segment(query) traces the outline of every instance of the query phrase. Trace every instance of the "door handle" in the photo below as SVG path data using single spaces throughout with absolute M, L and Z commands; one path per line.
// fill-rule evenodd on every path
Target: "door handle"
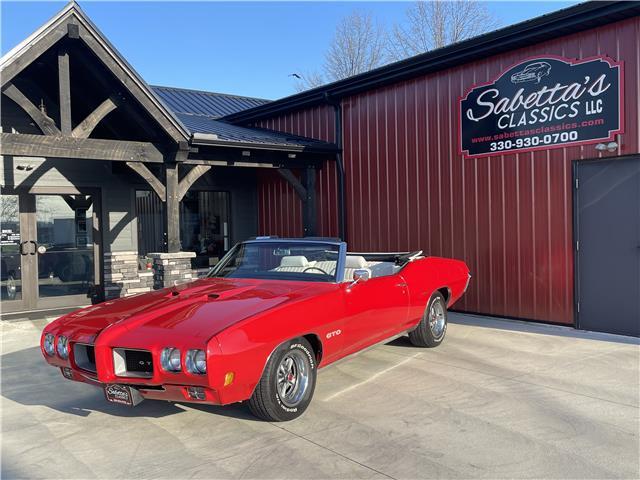
M 35 241 L 31 240 L 32 241 L 28 241 L 28 242 L 33 244 L 33 251 L 28 254 L 32 255 L 35 255 L 37 251 L 37 243 Z
M 19 251 L 21 255 L 25 256 L 29 253 L 25 251 L 25 245 L 29 243 L 29 241 L 25 241 L 20 243 Z

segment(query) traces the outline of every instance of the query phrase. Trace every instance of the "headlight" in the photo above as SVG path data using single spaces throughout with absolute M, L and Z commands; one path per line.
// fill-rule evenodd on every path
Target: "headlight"
M 161 364 L 162 368 L 166 371 L 173 372 L 177 372 L 181 370 L 180 350 L 172 347 L 168 347 L 163 349 L 161 356 Z
M 197 374 L 206 374 L 206 353 L 202 350 L 188 350 L 186 357 L 186 367 L 189 372 Z
M 57 351 L 59 356 L 64 359 L 67 359 L 69 354 L 68 349 L 68 341 L 66 337 L 62 335 L 58 337 L 57 344 Z
M 54 356 L 55 354 L 55 336 L 52 334 L 46 334 L 44 338 L 43 346 L 46 353 L 50 356 Z

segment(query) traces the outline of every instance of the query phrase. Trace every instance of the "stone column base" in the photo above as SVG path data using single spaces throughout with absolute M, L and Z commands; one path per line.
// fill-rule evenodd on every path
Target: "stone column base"
M 104 286 L 105 300 L 137 294 L 151 291 L 153 287 L 153 271 L 149 270 L 143 271 L 138 271 L 138 253 L 130 251 L 122 252 L 106 252 L 104 255 Z
M 193 274 L 190 260 L 196 256 L 195 252 L 175 252 L 173 253 L 150 253 L 146 256 L 151 259 L 153 263 L 154 281 L 154 289 L 158 289 L 168 287 L 193 280 Z

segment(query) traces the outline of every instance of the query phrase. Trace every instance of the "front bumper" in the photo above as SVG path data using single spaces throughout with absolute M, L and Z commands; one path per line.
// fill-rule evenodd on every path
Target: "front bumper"
M 183 402 L 202 403 L 216 405 L 222 404 L 217 390 L 204 386 L 182 385 L 167 384 L 159 385 L 153 385 L 141 383 L 132 383 L 129 381 L 121 384 L 135 389 L 143 399 L 162 400 L 176 402 Z M 106 383 L 99 381 L 97 377 L 87 372 L 68 367 L 59 367 L 63 377 L 69 380 L 85 383 L 104 389 L 106 386 L 117 382 Z

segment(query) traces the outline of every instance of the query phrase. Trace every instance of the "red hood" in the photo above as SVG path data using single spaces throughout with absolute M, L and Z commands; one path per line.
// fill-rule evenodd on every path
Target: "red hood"
M 158 336 L 165 337 L 168 333 L 173 337 L 199 337 L 205 340 L 231 325 L 246 318 L 288 302 L 304 298 L 327 288 L 330 284 L 276 281 L 270 280 L 211 278 L 132 297 L 109 301 L 72 313 L 54 322 L 47 330 L 55 329 L 76 341 L 93 343 L 97 334 L 109 326 L 109 337 L 117 337 L 128 345 L 149 341 Z

